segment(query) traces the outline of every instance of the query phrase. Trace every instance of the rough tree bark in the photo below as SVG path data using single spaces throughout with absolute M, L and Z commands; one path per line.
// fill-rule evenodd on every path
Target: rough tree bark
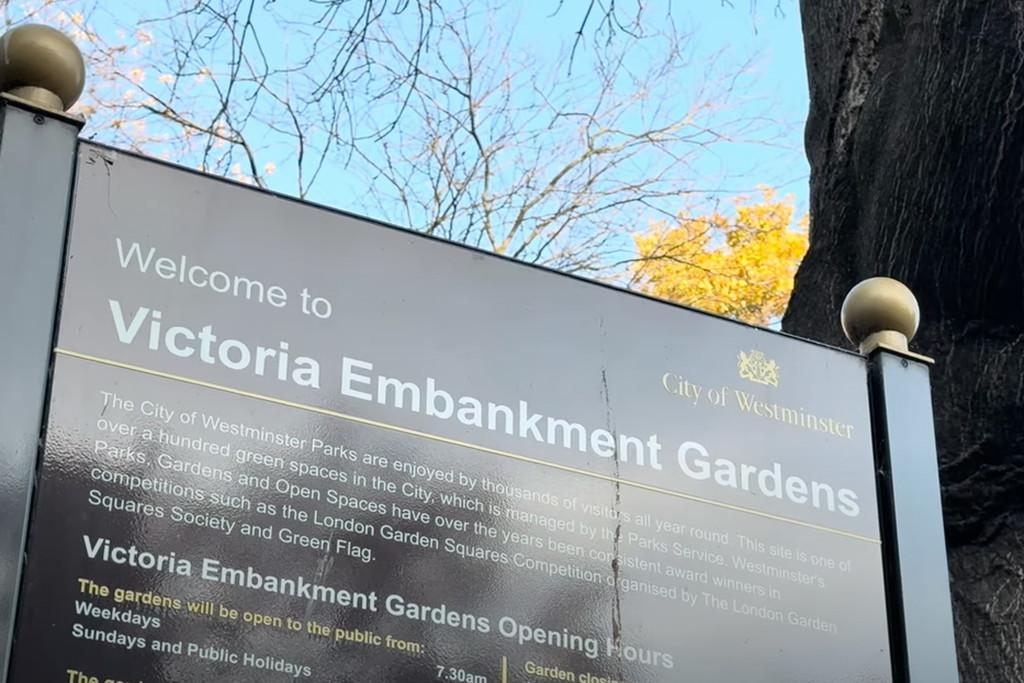
M 934 400 L 961 676 L 964 683 L 1024 681 L 1024 0 L 800 0 L 812 102 L 805 140 L 811 165 L 812 228 L 809 253 L 800 269 L 784 329 L 841 345 L 837 311 L 848 289 L 864 277 L 887 274 L 908 284 L 921 302 L 923 322 L 914 349 L 934 357 Z

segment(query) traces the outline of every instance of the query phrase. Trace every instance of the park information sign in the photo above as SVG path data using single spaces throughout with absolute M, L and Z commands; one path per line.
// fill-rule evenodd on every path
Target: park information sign
M 81 144 L 45 438 L 31 522 L 10 681 L 451 681 L 469 683 L 529 681 L 729 683 L 892 680 L 865 359 L 270 195 L 104 148 Z

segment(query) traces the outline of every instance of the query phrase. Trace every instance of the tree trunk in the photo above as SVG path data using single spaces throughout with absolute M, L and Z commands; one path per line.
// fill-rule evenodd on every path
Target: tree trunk
M 783 326 L 787 331 L 842 345 L 838 310 L 847 291 L 860 280 L 875 275 L 890 275 L 909 285 L 922 305 L 922 328 L 911 348 L 934 357 L 933 390 L 961 676 L 964 683 L 1024 681 L 1024 162 L 1024 0 L 801 0 L 811 102 L 805 142 L 811 165 L 811 240 Z

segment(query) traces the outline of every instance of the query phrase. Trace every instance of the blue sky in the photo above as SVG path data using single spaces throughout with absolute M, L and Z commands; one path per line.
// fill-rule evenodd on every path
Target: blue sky
M 700 7 L 691 9 L 699 28 L 695 38 L 709 51 L 719 46 L 728 46 L 755 55 L 759 96 L 769 98 L 775 108 L 777 116 L 791 125 L 787 149 L 748 148 L 744 149 L 730 148 L 724 151 L 724 163 L 735 169 L 749 169 L 747 175 L 752 182 L 766 182 L 779 187 L 784 193 L 795 195 L 799 213 L 807 212 L 809 169 L 803 149 L 803 127 L 808 108 L 808 92 L 799 12 L 796 0 L 782 0 L 783 15 L 774 12 L 775 3 L 762 1 L 752 14 L 745 0 L 737 0 L 734 8 L 722 7 L 712 0 L 698 0 Z
M 713 121 L 729 126 L 734 118 L 749 122 L 733 130 L 757 140 L 718 142 L 701 147 L 678 177 L 699 191 L 686 196 L 687 207 L 665 202 L 660 211 L 696 214 L 715 208 L 727 209 L 733 195 L 750 195 L 763 183 L 795 197 L 799 215 L 807 211 L 808 168 L 802 149 L 802 128 L 807 109 L 806 81 L 797 1 L 781 0 L 782 13 L 776 11 L 776 0 L 734 0 L 732 7 L 719 0 L 678 0 L 646 5 L 646 19 L 655 30 L 670 26 L 685 36 L 686 67 L 668 79 L 657 95 L 616 121 L 628 129 L 659 106 L 670 111 L 683 111 L 701 96 L 742 70 L 744 74 Z M 595 65 L 593 19 L 576 54 L 571 75 L 553 65 L 567 54 L 587 3 L 582 0 L 494 4 L 490 13 L 467 30 L 479 41 L 504 40 L 507 33 L 509 53 L 540 79 L 549 79 L 553 87 L 584 77 Z M 151 92 L 170 92 L 172 86 L 162 81 L 171 67 L 161 61 L 160 47 L 169 43 L 170 23 L 142 24 L 155 38 L 148 46 L 132 39 L 139 17 L 168 16 L 165 2 L 154 0 L 57 0 L 47 12 L 84 13 L 93 29 L 113 42 L 120 40 L 138 49 L 129 59 L 146 68 L 140 85 Z M 373 173 L 339 154 L 330 159 L 307 199 L 422 230 L 423 217 L 392 210 L 386 185 L 371 186 Z M 322 6 L 314 3 L 284 0 L 257 10 L 256 24 L 264 35 L 262 48 L 272 60 L 287 62 L 292 53 L 310 43 L 309 21 Z M 280 119 L 272 101 L 259 122 L 246 125 L 245 136 L 256 145 L 257 166 L 272 164 L 276 170 L 266 178 L 272 189 L 294 194 L 297 177 L 294 142 L 275 133 L 272 120 Z M 190 75 L 175 82 L 176 107 L 209 108 L 210 81 Z M 85 134 L 119 146 L 131 145 L 130 127 L 109 128 L 111 113 L 95 112 Z M 629 51 L 626 71 L 640 73 L 658 61 L 658 42 Z M 215 74 L 225 69 L 223 47 L 196 58 L 191 71 L 209 66 Z M 357 113 L 357 124 L 388 115 L 395 101 L 385 99 Z M 159 145 L 141 148 L 148 153 L 164 153 L 170 160 L 195 166 L 196 160 L 169 146 L 163 150 Z M 642 174 L 659 159 L 638 157 L 617 172 Z M 415 13 L 406 11 L 390 24 L 389 31 L 414 31 Z M 633 230 L 660 216 L 634 213 L 622 218 Z M 107 95 L 117 101 L 133 85 L 123 80 L 111 84 Z M 384 146 L 365 145 L 368 161 L 379 164 L 385 160 Z M 508 184 L 523 168 L 546 160 L 526 159 L 500 179 Z M 165 122 L 136 113 L 125 116 L 143 119 L 148 131 L 160 131 Z M 309 131 L 312 146 L 327 147 L 328 137 Z M 516 89 L 509 100 L 514 107 L 526 103 L 527 96 Z M 234 154 L 217 172 L 228 174 L 240 157 Z M 317 57 L 308 70 L 325 70 L 330 60 Z M 624 235 L 620 251 L 629 249 L 631 241 Z M 181 0 L 166 0 L 170 10 L 181 4 Z M 7 8 L 8 17 L 17 19 L 17 10 Z M 624 14 L 633 6 L 619 2 Z M 321 46 L 328 55 L 335 44 Z M 715 76 L 707 76 L 713 59 Z M 509 70 L 524 69 L 518 61 Z M 482 25 L 492 22 L 490 34 Z
M 732 7 L 718 0 L 677 0 L 670 5 L 673 21 L 688 34 L 695 70 L 699 71 L 710 55 L 718 55 L 719 67 L 724 73 L 746 64 L 751 72 L 738 101 L 738 113 L 768 117 L 785 126 L 785 135 L 769 144 L 728 144 L 716 146 L 700 162 L 705 181 L 711 186 L 727 188 L 737 194 L 750 192 L 763 183 L 778 188 L 780 193 L 794 196 L 799 214 L 807 213 L 809 169 L 803 149 L 803 127 L 808 107 L 807 86 L 799 12 L 796 0 L 780 0 L 781 13 L 774 1 L 751 5 L 748 0 L 736 0 Z M 546 54 L 555 59 L 579 25 L 579 11 L 584 2 L 565 2 L 557 13 L 552 13 L 544 3 L 524 3 L 517 8 L 520 18 L 514 43 L 529 51 L 547 50 Z M 584 45 L 576 54 L 574 71 L 587 68 L 588 55 Z M 709 197 L 709 205 L 727 198 L 727 193 Z M 657 16 L 658 3 L 648 4 L 650 16 Z M 685 93 L 694 83 L 680 83 L 680 93 Z M 680 105 L 685 106 L 684 97 L 680 97 Z
M 754 75 L 751 89 L 747 94 L 751 111 L 763 112 L 788 125 L 789 131 L 785 140 L 779 140 L 777 146 L 751 145 L 724 145 L 706 160 L 707 175 L 711 178 L 725 170 L 730 176 L 741 176 L 728 184 L 743 192 L 765 182 L 795 196 L 800 214 L 807 211 L 809 169 L 803 150 L 803 128 L 808 106 L 807 84 L 798 3 L 794 0 L 782 0 L 777 7 L 774 0 L 760 0 L 759 4 L 750 5 L 748 0 L 734 0 L 733 7 L 718 0 L 677 0 L 671 4 L 671 12 L 679 23 L 690 31 L 696 62 L 708 55 L 721 52 L 725 64 L 739 65 L 749 59 Z M 542 12 L 525 16 L 524 26 L 530 34 L 549 35 L 552 41 L 559 40 L 576 28 L 577 15 L 571 12 L 572 3 L 565 3 L 558 17 Z M 652 15 L 660 3 L 651 3 Z

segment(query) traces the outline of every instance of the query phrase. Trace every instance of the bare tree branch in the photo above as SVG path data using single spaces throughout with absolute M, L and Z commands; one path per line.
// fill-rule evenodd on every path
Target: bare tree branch
M 513 47 L 514 18 L 498 0 L 458 4 L 429 0 L 263 0 L 167 0 L 164 11 L 150 9 L 133 35 L 113 36 L 90 27 L 115 23 L 101 2 L 90 4 L 90 16 L 69 10 L 82 2 L 48 0 L 40 11 L 72 28 L 88 54 L 94 74 L 82 111 L 94 118 L 89 129 L 106 140 L 264 187 L 286 176 L 295 196 L 334 202 L 331 185 L 342 181 L 363 187 L 346 206 L 432 234 L 543 265 L 604 278 L 627 277 L 633 235 L 654 220 L 676 218 L 681 208 L 714 192 L 702 162 L 719 146 L 738 142 L 772 144 L 780 133 L 776 121 L 749 113 L 747 65 L 725 70 L 714 60 L 694 65 L 687 40 L 663 15 L 649 20 L 645 4 L 634 0 L 592 0 L 562 45 L 529 55 Z M 568 10 L 559 3 L 552 14 Z M 742 103 L 747 114 L 733 112 Z

